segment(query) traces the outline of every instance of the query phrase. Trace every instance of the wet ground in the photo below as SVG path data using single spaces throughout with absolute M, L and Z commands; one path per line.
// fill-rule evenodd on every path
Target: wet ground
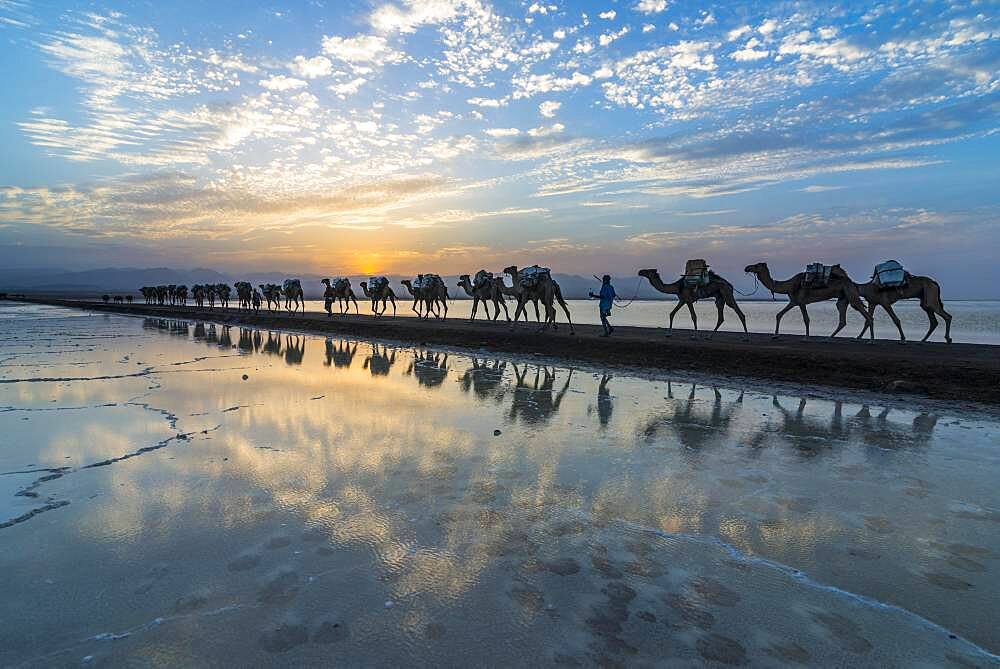
M 510 358 L 202 324 L 0 303 L 0 639 L 0 666 L 68 666 L 113 664 L 414 666 L 671 665 L 998 666 L 1000 635 L 993 619 L 1000 594 L 1000 418 L 942 403 L 891 405 L 874 396 L 816 393 L 803 396 L 709 379 L 650 379 Z

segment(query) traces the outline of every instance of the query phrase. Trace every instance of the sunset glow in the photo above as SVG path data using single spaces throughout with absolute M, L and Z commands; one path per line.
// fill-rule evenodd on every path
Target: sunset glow
M 314 272 L 465 272 L 537 261 L 564 272 L 634 274 L 636 267 L 676 265 L 688 257 L 709 256 L 715 267 L 731 273 L 765 257 L 783 274 L 820 255 L 860 274 L 888 256 L 947 282 L 960 267 L 1000 278 L 984 247 L 997 244 L 1000 54 L 997 12 L 987 4 L 944 1 L 903 8 L 892 4 L 621 2 L 413 0 L 290 3 L 253 7 L 243 3 L 36 3 L 0 1 L 6 91 L 0 127 L 6 157 L 0 170 L 0 262 L 13 267 L 182 266 Z

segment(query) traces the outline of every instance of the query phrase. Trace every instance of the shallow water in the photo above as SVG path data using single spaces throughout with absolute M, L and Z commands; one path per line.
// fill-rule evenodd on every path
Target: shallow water
M 791 395 L 761 386 L 735 387 L 723 379 L 666 380 L 391 345 L 0 303 L 0 524 L 0 563 L 5 595 L 0 601 L 0 665 L 55 666 L 130 662 L 178 665 L 475 665 L 751 663 L 862 666 L 996 666 L 1000 637 L 990 613 L 1000 597 L 1000 462 L 998 417 L 936 402 L 916 409 L 858 396 Z
M 953 317 L 952 337 L 955 342 L 1000 344 L 1000 301 L 947 301 L 946 308 Z M 655 301 L 637 300 L 625 308 L 614 308 L 611 321 L 616 325 L 650 327 L 666 327 L 668 313 L 678 304 L 673 301 Z M 787 300 L 775 301 L 745 301 L 740 303 L 750 332 L 773 333 L 776 313 L 787 305 Z M 928 330 L 927 317 L 915 299 L 897 303 L 894 307 L 908 340 L 920 340 Z M 838 315 L 835 303 L 831 302 L 809 305 L 811 335 L 829 335 L 837 325 Z M 596 301 L 568 300 L 567 305 L 574 322 L 582 324 L 600 324 Z M 717 323 L 717 312 L 713 302 L 702 301 L 695 304 L 699 328 L 704 331 L 711 331 Z M 886 339 L 898 339 L 898 331 L 881 307 L 875 314 L 876 337 Z M 804 334 L 805 330 L 800 313 L 797 309 L 783 316 L 780 332 L 791 335 Z M 463 299 L 450 301 L 448 315 L 452 318 L 469 318 L 473 302 Z M 847 326 L 838 336 L 851 337 L 860 334 L 864 319 L 856 312 L 849 309 Z M 743 332 L 737 315 L 727 308 L 724 314 L 725 320 L 719 331 Z M 691 329 L 692 323 L 685 307 L 676 315 L 674 325 L 678 329 Z M 409 299 L 398 301 L 397 316 L 414 316 Z M 939 326 L 931 336 L 930 341 L 944 341 L 945 326 L 939 317 Z M 323 312 L 323 301 L 308 301 L 307 310 Z M 359 299 L 359 313 L 370 314 L 370 302 Z M 565 323 L 565 314 L 557 308 L 557 322 Z M 508 302 L 508 311 L 513 318 L 515 303 Z M 530 318 L 535 319 L 533 308 L 529 307 Z M 481 305 L 477 317 L 483 318 Z

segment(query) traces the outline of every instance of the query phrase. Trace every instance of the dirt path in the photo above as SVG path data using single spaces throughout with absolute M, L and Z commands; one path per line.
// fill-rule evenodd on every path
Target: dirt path
M 909 343 L 905 346 L 885 339 L 869 345 L 848 339 L 809 338 L 788 335 L 776 341 L 759 333 L 748 343 L 737 333 L 718 333 L 713 340 L 690 339 L 690 331 L 677 330 L 671 339 L 660 328 L 618 327 L 612 338 L 602 338 L 600 326 L 578 325 L 574 337 L 563 324 L 556 333 L 537 334 L 535 325 L 520 324 L 513 331 L 507 324 L 452 319 L 441 321 L 404 318 L 377 320 L 369 316 L 328 317 L 317 311 L 291 317 L 285 312 L 251 314 L 235 310 L 107 304 L 63 299 L 27 299 L 32 302 L 135 315 L 208 320 L 224 324 L 276 329 L 292 329 L 324 334 L 380 338 L 520 354 L 538 354 L 602 364 L 768 379 L 793 383 L 813 384 L 1000 405 L 1000 346 L 975 344 Z

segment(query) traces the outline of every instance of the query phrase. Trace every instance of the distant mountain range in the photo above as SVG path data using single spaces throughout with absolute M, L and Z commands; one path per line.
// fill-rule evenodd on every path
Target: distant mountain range
M 106 293 L 139 295 L 138 289 L 143 286 L 218 283 L 232 284 L 236 281 L 248 281 L 255 285 L 263 283 L 280 283 L 290 276 L 301 279 L 307 299 L 318 299 L 323 296 L 322 275 L 306 274 L 289 275 L 273 272 L 252 272 L 238 275 L 228 274 L 205 268 L 183 269 L 162 267 L 158 268 L 111 268 L 66 272 L 38 269 L 0 270 L 0 292 L 68 295 L 79 296 L 98 295 Z M 566 299 L 586 299 L 588 291 L 599 291 L 599 282 L 592 277 L 555 273 L 554 277 L 558 282 Z M 616 289 L 622 298 L 631 300 L 639 284 L 638 297 L 642 299 L 663 299 L 663 295 L 653 290 L 645 280 L 639 282 L 637 277 L 619 277 L 616 281 Z M 442 275 L 452 297 L 460 299 L 468 297 L 458 286 L 458 275 Z M 397 294 L 404 294 L 406 289 L 399 285 L 399 280 L 412 276 L 389 275 Z M 359 275 L 349 276 L 354 286 L 368 277 Z M 361 296 L 361 291 L 358 286 L 354 291 Z

